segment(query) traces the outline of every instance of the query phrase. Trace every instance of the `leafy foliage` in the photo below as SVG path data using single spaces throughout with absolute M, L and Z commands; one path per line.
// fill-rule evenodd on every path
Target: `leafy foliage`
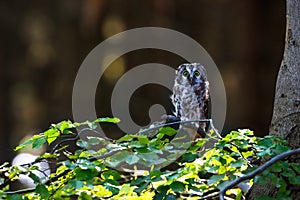
M 112 140 L 97 132 L 97 123 L 116 123 L 120 121 L 115 118 L 100 118 L 92 122 L 87 121 L 83 123 L 64 121 L 57 124 L 52 124 L 48 130 L 33 137 L 15 148 L 19 150 L 30 144 L 33 149 L 41 148 L 44 144 L 51 145 L 52 151 L 39 156 L 34 163 L 18 166 L 10 166 L 5 162 L 0 168 L 0 198 L 13 199 L 94 199 L 202 199 L 214 198 L 218 192 L 232 181 L 254 170 L 264 162 L 277 155 L 289 150 L 285 141 L 280 138 L 267 136 L 263 138 L 256 138 L 251 130 L 232 131 L 223 138 L 219 139 L 213 148 L 205 149 L 205 144 L 210 140 L 216 140 L 216 138 L 197 139 L 193 141 L 186 140 L 185 136 L 176 138 L 177 131 L 168 127 L 161 128 L 150 136 L 142 134 L 126 135 L 116 140 Z M 247 183 L 251 185 L 253 181 L 263 184 L 269 179 L 279 190 L 277 197 L 288 199 L 290 186 L 300 186 L 300 164 L 287 160 L 281 160 Z M 32 179 L 37 186 L 26 190 L 10 191 L 10 184 L 19 179 L 21 174 L 26 175 Z M 37 168 L 36 163 L 46 161 L 51 165 L 52 173 L 47 177 L 40 177 L 35 175 L 32 170 L 46 170 Z M 246 195 L 238 186 L 226 191 L 227 197 L 235 199 L 243 199 Z M 71 147 L 70 142 L 76 143 L 77 149 Z M 175 168 L 167 165 L 173 162 L 177 164 Z

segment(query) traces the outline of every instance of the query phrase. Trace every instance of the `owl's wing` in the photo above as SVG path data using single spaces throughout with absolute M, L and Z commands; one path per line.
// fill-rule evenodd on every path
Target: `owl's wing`
M 173 104 L 175 108 L 175 110 L 174 115 L 179 118 L 181 117 L 181 113 L 180 110 L 181 112 L 181 107 L 180 103 L 179 96 L 175 94 L 173 94 L 172 98 Z

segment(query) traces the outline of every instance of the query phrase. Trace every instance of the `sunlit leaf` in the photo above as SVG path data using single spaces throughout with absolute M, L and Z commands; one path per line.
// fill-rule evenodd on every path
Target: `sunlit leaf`
M 37 149 L 43 146 L 46 142 L 47 141 L 45 137 L 43 136 L 41 136 L 35 139 L 34 140 L 32 144 L 32 148 L 35 149 Z
M 102 122 L 115 123 L 119 123 L 120 121 L 120 119 L 116 118 L 99 118 L 97 119 L 93 122 Z

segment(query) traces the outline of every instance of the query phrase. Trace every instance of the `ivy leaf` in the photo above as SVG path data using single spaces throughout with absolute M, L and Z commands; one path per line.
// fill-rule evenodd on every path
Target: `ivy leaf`
M 221 190 L 222 189 L 228 185 L 231 181 L 229 180 L 227 180 L 217 185 L 217 188 Z
M 46 139 L 44 136 L 41 136 L 39 137 L 33 141 L 32 146 L 33 149 L 38 149 L 39 148 L 46 143 L 47 140 Z
M 35 188 L 36 193 L 40 194 L 42 200 L 43 199 L 48 199 L 50 197 L 50 193 L 49 192 L 45 186 L 46 185 L 40 184 Z
M 199 156 L 195 153 L 184 153 L 186 154 L 182 155 L 182 160 L 180 161 L 185 162 L 192 162 Z
M 29 173 L 29 177 L 33 180 L 35 184 L 42 183 L 40 181 L 40 177 L 39 177 L 35 174 L 31 172 Z
M 138 186 L 138 188 L 135 188 L 134 191 L 139 194 L 145 189 L 146 189 L 150 182 L 148 182 L 148 181 Z
M 143 177 L 139 177 L 137 178 L 132 181 L 131 182 L 131 186 L 138 185 L 139 185 L 149 179 L 149 176 L 141 176 Z
M 217 174 L 219 175 L 214 175 L 209 178 L 208 183 L 209 184 L 213 184 L 218 182 L 222 180 L 223 180 L 223 179 L 225 176 L 225 174 Z
M 254 183 L 257 183 L 263 185 L 267 183 L 267 181 L 265 177 L 259 175 L 259 176 L 254 177 Z
M 119 193 L 119 189 L 113 184 L 110 183 L 110 181 L 108 181 L 103 184 L 105 187 L 107 189 L 115 195 Z
M 118 118 L 99 118 L 94 121 L 95 122 L 99 122 L 100 123 L 104 122 L 113 123 L 119 123 L 120 121 L 120 119 Z
M 176 130 L 170 127 L 164 127 L 162 128 L 161 128 L 159 132 L 166 135 L 171 136 L 175 135 L 177 132 Z
M 126 135 L 118 139 L 117 142 L 130 141 L 134 138 L 134 136 L 129 134 Z
M 126 163 L 128 163 L 130 165 L 136 164 L 139 160 L 140 159 L 137 155 L 133 154 L 128 155 L 125 159 Z
M 121 179 L 121 177 L 119 173 L 120 172 L 118 172 L 114 170 L 110 170 L 103 172 L 101 175 L 106 179 L 112 179 L 117 180 Z
M 52 129 L 50 129 L 46 131 L 45 130 L 44 134 L 47 140 L 48 144 L 50 144 L 57 139 L 58 136 L 59 138 L 60 132 L 58 130 Z
M 165 200 L 176 200 L 177 199 L 176 195 L 171 194 L 167 194 L 169 195 L 166 195 Z
M 185 187 L 185 185 L 181 182 L 176 181 L 174 182 L 170 185 L 170 188 L 175 192 L 179 193 L 184 191 Z
M 84 200 L 93 200 L 93 199 L 90 194 L 88 194 L 85 192 L 81 192 L 79 198 L 77 199 Z
M 122 194 L 128 194 L 131 190 L 130 184 L 123 184 L 121 188 L 119 193 Z
M 88 143 L 87 141 L 88 146 L 92 146 L 97 145 L 104 140 L 103 138 L 95 137 L 88 137 Z
M 24 197 L 20 194 L 12 194 L 14 195 L 7 196 L 7 200 L 22 200 L 23 198 Z
M 30 139 L 17 146 L 14 150 L 17 151 L 24 148 L 26 146 L 33 143 L 33 141 L 34 140 Z
M 82 148 L 87 148 L 88 144 L 88 142 L 82 140 L 78 140 L 76 143 L 76 145 Z
M 77 168 L 75 169 L 76 177 L 77 179 L 82 180 L 90 180 L 94 178 L 98 174 L 97 170 L 93 169 L 85 169 Z
M 147 136 L 141 135 L 143 136 L 139 136 L 138 139 L 139 142 L 144 145 L 148 145 L 149 143 L 149 138 L 148 140 Z
M 76 127 L 75 124 L 74 124 L 69 120 L 66 121 L 63 121 L 59 123 L 58 124 L 53 126 L 53 127 L 57 128 L 60 132 L 64 134 L 68 134 L 72 133 L 72 131 L 68 130 Z
M 298 185 L 300 185 L 300 175 L 292 177 L 289 177 L 289 182 L 290 180 L 291 184 Z
M 298 163 L 292 163 L 291 165 L 294 170 L 299 174 L 300 174 L 300 164 Z
M 236 168 L 243 166 L 243 165 L 245 161 L 242 159 L 240 159 L 235 161 L 229 166 Z
M 70 185 L 71 185 L 76 189 L 82 188 L 84 185 L 84 183 L 82 181 L 78 180 L 70 180 Z

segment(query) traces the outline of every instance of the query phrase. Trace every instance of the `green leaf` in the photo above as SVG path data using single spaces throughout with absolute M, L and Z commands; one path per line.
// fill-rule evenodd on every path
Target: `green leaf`
M 0 185 L 2 185 L 4 183 L 5 179 L 4 178 L 0 178 Z
M 119 123 L 120 121 L 120 119 L 116 118 L 99 118 L 94 121 L 95 122 L 99 122 L 100 123 L 104 122 L 113 123 Z
M 128 145 L 129 148 L 142 148 L 146 146 L 146 145 L 141 143 L 138 141 L 131 141 Z
M 88 137 L 88 143 L 87 141 L 88 146 L 92 146 L 97 145 L 103 141 L 104 139 L 103 138 L 95 137 Z
M 280 162 L 277 162 L 273 164 L 269 169 L 271 171 L 276 173 L 277 171 L 277 173 L 282 171 L 282 169 L 280 165 Z
M 76 143 L 76 145 L 82 148 L 87 148 L 88 144 L 88 142 L 82 140 L 78 140 Z
M 231 164 L 230 165 L 231 167 L 238 168 L 242 166 L 244 166 L 242 165 L 246 162 L 242 159 L 240 159 L 235 161 Z
M 70 180 L 69 183 L 70 181 L 70 185 L 72 185 L 75 189 L 79 189 L 83 187 L 84 185 L 84 183 L 82 181 L 78 180 Z
M 139 194 L 145 189 L 146 189 L 150 182 L 148 182 L 148 181 L 140 185 L 136 188 L 135 187 L 134 191 Z
M 167 194 L 169 195 L 166 195 L 165 200 L 176 200 L 177 199 L 176 195 L 171 194 Z
M 175 135 L 177 132 L 176 130 L 170 127 L 164 127 L 160 129 L 159 132 L 166 135 L 171 136 Z
M 281 144 L 278 144 L 274 147 L 276 148 L 272 151 L 277 155 L 283 153 L 290 150 L 290 148 L 286 146 Z
M 139 142 L 144 145 L 148 145 L 149 143 L 149 138 L 148 140 L 147 136 L 139 136 L 138 139 Z
M 98 173 L 96 169 L 86 169 L 76 168 L 75 170 L 76 178 L 80 180 L 90 180 L 94 178 L 96 176 L 97 176 Z
M 34 140 L 30 139 L 17 146 L 14 150 L 17 151 L 24 148 L 26 146 L 33 143 L 33 141 Z
M 136 137 L 133 135 L 127 134 L 117 140 L 117 142 L 130 141 L 134 138 Z
M 44 134 L 47 140 L 48 144 L 50 144 L 57 139 L 57 138 L 60 134 L 61 133 L 57 130 L 53 129 L 50 129 L 46 131 L 45 130 Z
M 107 189 L 115 195 L 119 193 L 119 189 L 113 185 L 108 182 L 106 182 L 102 185 L 104 185 L 106 189 Z
M 46 138 L 43 136 L 39 136 L 41 137 L 38 137 L 33 141 L 32 146 L 33 149 L 37 149 L 43 146 L 46 142 Z
M 294 185 L 300 185 L 300 175 L 297 176 L 291 177 L 289 177 L 289 179 L 290 183 Z
M 138 158 L 139 157 L 146 161 L 152 163 L 150 162 L 155 162 L 155 160 L 159 159 L 159 157 L 156 153 L 152 152 L 148 152 L 150 153 L 142 153 L 138 154 Z
M 121 177 L 119 173 L 120 172 L 118 172 L 114 170 L 110 170 L 106 171 L 101 174 L 105 179 L 109 179 L 114 178 L 112 179 L 117 180 L 121 179 Z
M 51 154 L 46 152 L 46 153 L 43 154 L 39 156 L 39 158 L 43 158 L 48 159 L 52 158 L 56 158 L 59 156 L 56 154 Z
M 31 172 L 30 171 L 29 176 L 34 182 L 36 184 L 40 183 L 40 178 L 35 174 Z
M 143 177 L 139 177 L 133 180 L 132 180 L 130 184 L 132 185 L 130 186 L 135 186 L 139 185 L 149 179 L 149 176 L 141 176 Z
M 36 193 L 40 194 L 42 200 L 43 199 L 48 199 L 50 197 L 50 193 L 49 192 L 45 186 L 46 185 L 40 184 L 35 188 Z
M 255 200 L 277 200 L 274 198 L 270 197 L 266 195 L 262 195 L 262 196 L 255 198 Z
M 159 133 L 155 136 L 159 139 L 162 139 L 163 138 L 165 134 L 161 133 Z
M 69 134 L 73 132 L 68 129 L 76 128 L 76 125 L 74 124 L 69 120 L 66 121 L 63 121 L 59 123 L 56 125 L 53 124 L 52 126 L 55 128 L 59 129 L 60 132 L 64 134 Z
M 229 180 L 227 180 L 217 185 L 217 188 L 221 190 L 222 189 L 228 185 L 231 181 Z
M 300 164 L 298 163 L 292 163 L 291 165 L 294 170 L 299 174 L 300 174 Z
M 225 176 L 225 174 L 217 174 L 219 175 L 214 175 L 209 178 L 208 183 L 209 184 L 213 184 L 218 182 L 222 180 L 223 180 L 223 179 Z
M 79 196 L 78 200 L 93 200 L 93 199 L 90 194 L 88 194 L 85 192 L 81 192 Z
M 181 182 L 176 181 L 174 182 L 170 185 L 170 188 L 175 192 L 179 193 L 184 191 L 185 187 L 185 185 Z
M 265 177 L 258 175 L 260 176 L 256 176 L 254 179 L 254 182 L 259 184 L 264 185 L 268 182 L 267 181 Z
M 180 161 L 185 162 L 192 162 L 199 156 L 195 153 L 186 153 L 182 155 L 182 160 Z
M 22 200 L 23 198 L 21 197 L 24 197 L 20 194 L 15 194 L 7 196 L 7 200 Z
M 137 155 L 133 154 L 128 155 L 125 159 L 126 163 L 128 163 L 130 165 L 136 164 L 139 160 L 140 159 Z
M 121 188 L 119 193 L 122 194 L 128 194 L 131 190 L 130 184 L 123 184 Z

